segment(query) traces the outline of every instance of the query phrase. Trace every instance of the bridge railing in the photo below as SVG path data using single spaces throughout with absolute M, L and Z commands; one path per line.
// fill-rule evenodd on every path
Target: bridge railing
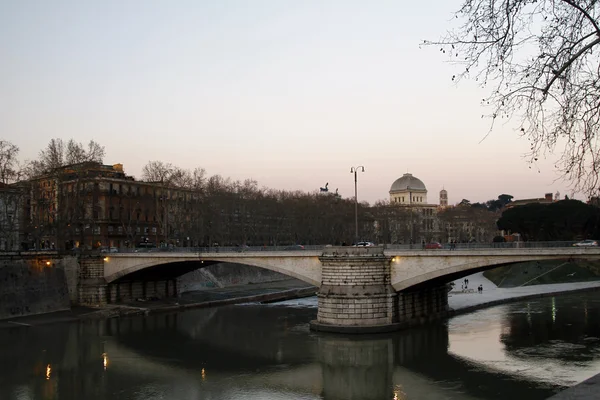
M 171 252 L 180 253 L 236 253 L 270 251 L 282 251 L 289 252 L 300 251 L 321 250 L 326 247 L 323 245 L 289 245 L 285 246 L 224 246 L 202 247 L 182 247 L 160 248 L 118 248 L 116 253 L 173 253 Z
M 419 244 L 389 244 L 385 245 L 385 249 L 396 250 L 428 250 L 466 250 L 489 249 L 504 249 L 527 248 L 559 248 L 572 247 L 577 241 L 558 241 L 536 242 L 530 242 L 520 241 L 518 242 L 503 242 L 481 243 L 474 242 L 472 243 L 467 243 L 443 244 L 441 249 L 427 249 L 427 245 Z
M 265 251 L 274 252 L 280 251 L 285 252 L 319 251 L 332 246 L 328 245 L 288 245 L 286 246 L 225 246 L 203 247 L 183 247 L 161 248 L 112 248 L 117 253 L 146 253 L 150 252 L 163 253 L 232 253 L 259 252 Z M 443 244 L 440 249 L 433 249 L 425 247 L 421 244 L 380 244 L 384 249 L 400 251 L 413 251 L 417 250 L 430 251 L 453 250 L 501 249 L 532 248 L 571 248 L 577 241 L 559 241 L 537 242 L 528 242 L 520 241 L 518 242 L 468 243 Z M 112 253 L 109 249 L 106 253 Z

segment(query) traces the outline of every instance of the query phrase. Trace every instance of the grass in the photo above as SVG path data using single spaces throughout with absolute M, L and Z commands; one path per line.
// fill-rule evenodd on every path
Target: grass
M 552 260 L 550 261 L 517 263 L 503 266 L 490 270 L 484 272 L 484 276 L 499 287 L 507 288 L 533 285 L 593 281 L 600 279 L 600 261 L 596 261 L 576 260 L 572 261 L 562 260 Z

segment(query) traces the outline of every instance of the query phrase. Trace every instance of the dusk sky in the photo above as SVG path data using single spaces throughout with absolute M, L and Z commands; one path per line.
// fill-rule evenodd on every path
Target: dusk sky
M 74 139 L 85 144 L 92 138 L 106 148 L 105 164 L 123 163 L 127 173 L 140 179 L 142 167 L 150 160 L 161 160 L 186 168 L 204 167 L 208 175 L 257 180 L 260 186 L 278 189 L 313 191 L 329 182 L 329 188 L 349 198 L 355 194 L 351 166 L 363 165 L 366 172 L 359 175 L 359 200 L 387 199 L 392 182 L 408 171 L 426 183 L 429 203 L 437 203 L 439 189 L 446 188 L 452 205 L 465 198 L 473 202 L 489 200 L 504 192 L 519 198 L 542 197 L 546 192 L 570 194 L 568 183 L 558 180 L 552 154 L 531 168 L 523 156 L 529 147 L 510 124 L 497 126 L 485 140 L 490 121 L 480 117 L 489 111 L 479 105 L 486 93 L 467 80 L 457 85 L 450 78 L 461 68 L 447 63 L 447 58 L 434 47 L 419 48 L 423 39 L 436 40 L 451 27 L 453 12 L 460 6 L 461 0 L 422 2 L 328 0 L 164 1 L 0 0 L 0 137 L 21 147 L 20 159 L 34 159 L 52 138 Z

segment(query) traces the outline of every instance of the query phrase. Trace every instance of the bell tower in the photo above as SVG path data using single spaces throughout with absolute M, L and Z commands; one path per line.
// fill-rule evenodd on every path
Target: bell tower
M 441 207 L 446 207 L 448 206 L 448 202 L 447 191 L 444 189 L 443 188 L 440 192 L 439 197 L 439 203 Z

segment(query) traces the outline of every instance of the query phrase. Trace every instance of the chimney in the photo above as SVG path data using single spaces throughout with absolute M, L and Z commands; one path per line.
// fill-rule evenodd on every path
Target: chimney
M 546 193 L 545 196 L 545 200 L 552 201 L 553 199 L 553 194 L 551 193 Z

